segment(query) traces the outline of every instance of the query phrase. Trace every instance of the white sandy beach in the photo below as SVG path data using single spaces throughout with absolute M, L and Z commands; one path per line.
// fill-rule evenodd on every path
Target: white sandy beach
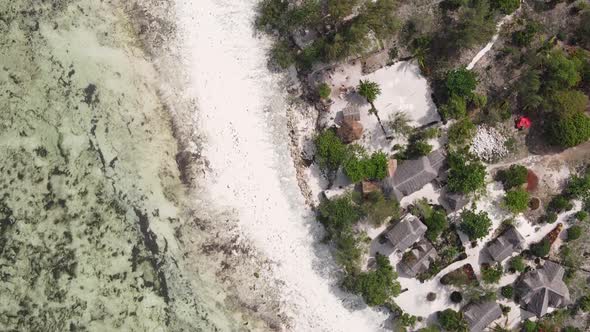
M 332 275 L 335 270 L 335 265 L 326 247 L 318 243 L 322 230 L 307 207 L 297 185 L 293 163 L 289 153 L 288 132 L 286 125 L 286 94 L 280 83 L 281 76 L 270 73 L 266 68 L 266 52 L 269 46 L 269 41 L 254 34 L 252 25 L 255 13 L 255 0 L 239 1 L 222 1 L 205 0 L 197 2 L 178 2 L 178 10 L 186 45 L 190 48 L 189 61 L 192 65 L 188 73 L 194 84 L 194 90 L 198 97 L 199 119 L 207 141 L 203 154 L 207 157 L 211 171 L 206 177 L 210 203 L 222 209 L 234 209 L 239 219 L 239 226 L 245 236 L 273 262 L 273 272 L 280 286 L 284 312 L 290 316 L 293 325 L 287 329 L 297 331 L 379 331 L 387 315 L 368 309 L 350 311 L 342 303 L 359 299 L 340 292 Z

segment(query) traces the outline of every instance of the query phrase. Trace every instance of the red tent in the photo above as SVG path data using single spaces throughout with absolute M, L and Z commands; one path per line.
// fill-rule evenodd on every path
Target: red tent
M 527 117 L 523 116 L 520 116 L 516 121 L 516 128 L 521 129 L 528 128 L 526 129 L 530 128 L 531 124 L 531 120 Z

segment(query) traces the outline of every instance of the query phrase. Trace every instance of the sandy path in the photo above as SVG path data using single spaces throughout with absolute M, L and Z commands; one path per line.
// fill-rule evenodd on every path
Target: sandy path
M 201 0 L 197 2 L 179 1 L 178 8 L 186 45 L 192 52 L 187 55 L 192 66 L 189 71 L 199 102 L 199 116 L 207 141 L 204 153 L 210 163 L 211 172 L 206 177 L 210 191 L 210 202 L 224 209 L 235 209 L 241 230 L 274 264 L 274 274 L 282 290 L 280 296 L 284 304 L 284 311 L 291 316 L 292 323 L 288 330 L 305 331 L 368 331 L 379 330 L 385 316 L 369 309 L 349 311 L 341 302 L 355 300 L 339 292 L 332 276 L 335 267 L 325 246 L 316 243 L 321 230 L 306 206 L 297 186 L 294 165 L 289 153 L 285 95 L 280 84 L 281 77 L 270 73 L 266 68 L 266 53 L 270 43 L 253 35 L 252 25 L 256 0 L 232 1 Z

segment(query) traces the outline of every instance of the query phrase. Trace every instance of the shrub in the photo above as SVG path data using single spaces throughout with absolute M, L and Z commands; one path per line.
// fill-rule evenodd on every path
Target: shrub
M 575 60 L 568 58 L 563 51 L 554 51 L 547 56 L 544 61 L 545 71 L 544 84 L 547 89 L 553 91 L 564 89 L 568 89 L 577 85 L 581 79 L 580 73 L 578 71 L 579 64 Z
M 440 113 L 444 120 L 453 119 L 458 119 L 467 116 L 467 105 L 465 97 L 463 97 L 456 95 L 451 95 L 448 100 L 446 104 L 442 105 L 439 109 Z
M 590 173 L 586 173 L 585 175 L 580 177 L 578 176 L 574 176 L 570 179 L 568 183 L 565 191 L 567 195 L 572 198 L 578 198 L 583 199 L 590 195 Z
M 461 293 L 457 291 L 455 291 L 451 293 L 450 298 L 452 302 L 456 303 L 460 303 L 463 299 L 463 297 Z
M 333 130 L 325 130 L 316 137 L 315 141 L 316 151 L 316 155 L 320 168 L 327 173 L 335 173 L 348 156 L 348 149 L 337 136 Z
M 344 163 L 344 172 L 352 182 L 357 182 L 368 179 L 379 180 L 383 179 L 387 174 L 388 157 L 382 152 L 375 152 L 369 157 L 365 156 L 364 150 L 360 150 L 352 154 Z
M 528 192 L 522 189 L 510 190 L 512 191 L 507 192 L 504 198 L 504 203 L 506 207 L 510 212 L 515 213 L 525 212 L 528 208 L 529 199 L 530 199 Z
M 523 322 L 523 326 L 522 331 L 525 332 L 538 332 L 538 327 L 536 322 L 531 321 L 527 319 Z
M 469 118 L 463 118 L 451 125 L 448 131 L 448 139 L 451 144 L 462 145 L 473 138 L 476 132 L 476 127 Z
M 445 86 L 449 97 L 455 95 L 460 97 L 469 98 L 471 97 L 477 85 L 477 77 L 476 73 L 465 68 L 458 69 L 452 70 L 447 73 L 445 82 Z
M 555 196 L 550 202 L 548 206 L 548 210 L 552 212 L 556 212 L 567 211 L 571 210 L 573 207 L 572 203 L 565 197 L 560 195 L 559 196 Z
M 557 213 L 553 212 L 549 212 L 544 216 L 543 221 L 550 224 L 551 224 L 557 221 L 558 216 Z
M 318 219 L 325 226 L 331 236 L 332 235 L 339 234 L 342 230 L 350 226 L 354 223 L 359 220 L 362 214 L 360 208 L 356 207 L 348 195 L 331 200 L 324 200 L 319 206 L 319 214 Z
M 567 326 L 562 329 L 562 332 L 582 332 L 579 328 L 572 326 Z
M 400 213 L 399 204 L 396 200 L 392 200 L 385 198 L 381 192 L 377 191 L 369 194 L 367 200 L 363 204 L 363 209 L 368 219 L 372 224 L 376 226 L 380 226 L 384 222 L 387 217 L 393 217 L 394 219 L 398 217 Z
M 426 233 L 425 234 L 426 238 L 433 242 L 437 240 L 440 235 L 447 227 L 447 219 L 446 215 L 443 211 L 439 210 L 435 210 L 430 217 L 424 219 L 424 222 L 427 227 Z
M 521 273 L 526 269 L 526 265 L 524 262 L 523 258 L 520 256 L 516 256 L 510 260 L 510 268 L 515 270 L 517 272 Z
M 544 257 L 548 255 L 550 251 L 551 247 L 551 244 L 549 240 L 545 238 L 540 242 L 531 245 L 531 250 L 532 254 L 538 257 Z
M 427 299 L 428 301 L 432 301 L 436 300 L 437 296 L 437 294 L 433 292 L 429 292 L 427 295 Z
M 505 286 L 501 288 L 501 292 L 502 296 L 503 296 L 508 299 L 512 299 L 514 295 L 514 290 L 512 286 Z
M 317 86 L 318 95 L 323 99 L 327 99 L 329 98 L 331 93 L 331 89 L 329 85 L 326 83 L 322 83 Z
M 554 112 L 556 112 L 560 115 L 566 115 L 576 113 L 583 113 L 586 109 L 589 101 L 588 97 L 583 92 L 575 90 L 561 90 L 553 93 L 550 97 L 550 103 L 552 107 Z
M 507 15 L 512 13 L 518 9 L 520 5 L 520 0 L 494 0 L 493 3 L 494 7 L 500 10 L 502 13 Z
M 567 232 L 567 239 L 568 241 L 572 241 L 578 239 L 582 234 L 582 229 L 580 226 L 576 225 L 574 225 L 569 228 Z
M 283 41 L 279 41 L 273 45 L 273 47 L 271 50 L 271 62 L 275 64 L 279 67 L 283 69 L 287 68 L 291 65 L 295 63 L 295 57 L 292 50 L 287 42 Z
M 578 211 L 575 215 L 576 219 L 580 221 L 585 221 L 588 217 L 588 212 L 584 211 Z
M 486 211 L 484 211 L 477 213 L 471 210 L 466 210 L 461 213 L 461 219 L 460 230 L 469 236 L 470 240 L 474 240 L 485 237 L 489 233 L 492 223 Z
M 423 140 L 410 140 L 407 147 L 405 151 L 405 155 L 407 159 L 414 159 L 419 158 L 419 157 L 428 155 L 432 150 L 433 147 L 425 141 Z
M 569 148 L 585 142 L 590 138 L 590 119 L 583 112 L 576 112 L 572 114 L 564 116 L 560 116 L 554 119 L 549 125 L 549 136 L 552 142 L 555 144 L 565 148 Z
M 335 259 L 339 265 L 343 267 L 348 273 L 353 273 L 358 272 L 363 253 L 363 249 L 359 245 L 360 241 L 353 233 L 350 226 L 346 226 L 345 229 L 340 231 L 334 235 L 335 239 Z
M 445 331 L 455 332 L 460 332 L 467 331 L 468 328 L 467 323 L 462 314 L 451 309 L 447 309 L 443 311 L 437 313 L 439 323 Z
M 486 167 L 478 160 L 474 159 L 468 159 L 465 153 L 451 153 L 448 158 L 450 168 L 448 174 L 448 188 L 450 192 L 470 193 L 482 188 L 485 184 Z
M 502 267 L 499 263 L 496 267 L 492 266 L 485 267 L 481 270 L 481 274 L 483 282 L 487 284 L 494 284 L 500 281 L 503 271 Z
M 538 26 L 534 23 L 528 22 L 523 30 L 515 31 L 512 35 L 512 41 L 516 46 L 523 47 L 528 47 L 532 41 L 533 38 L 538 31 Z
M 590 296 L 586 295 L 586 296 L 581 297 L 579 303 L 579 307 L 582 311 L 586 312 L 590 312 Z
M 346 286 L 362 296 L 368 305 L 372 306 L 381 305 L 393 297 L 397 296 L 401 290 L 400 284 L 396 281 L 397 275 L 390 263 L 387 257 L 377 253 L 375 257 L 377 268 L 373 271 L 363 272 L 354 277 L 351 276 L 345 283 Z
M 527 176 L 528 172 L 527 168 L 521 165 L 513 164 L 508 169 L 502 170 L 498 173 L 498 178 L 503 184 L 505 190 L 511 189 L 518 186 L 525 184 L 527 181 Z

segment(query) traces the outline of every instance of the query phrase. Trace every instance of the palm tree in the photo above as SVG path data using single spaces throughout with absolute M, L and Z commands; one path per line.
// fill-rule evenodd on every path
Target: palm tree
M 357 88 L 359 94 L 367 99 L 367 101 L 371 104 L 372 108 L 375 108 L 373 104 L 377 97 L 381 94 L 381 90 L 378 84 L 377 83 L 366 80 L 365 81 L 361 80 Z
M 384 135 L 388 135 L 384 127 L 378 114 L 377 110 L 374 105 L 374 102 L 381 93 L 381 89 L 377 83 L 366 80 L 365 81 L 361 80 L 357 88 L 359 95 L 365 97 L 370 104 L 371 108 L 369 112 L 375 115 L 383 131 Z

